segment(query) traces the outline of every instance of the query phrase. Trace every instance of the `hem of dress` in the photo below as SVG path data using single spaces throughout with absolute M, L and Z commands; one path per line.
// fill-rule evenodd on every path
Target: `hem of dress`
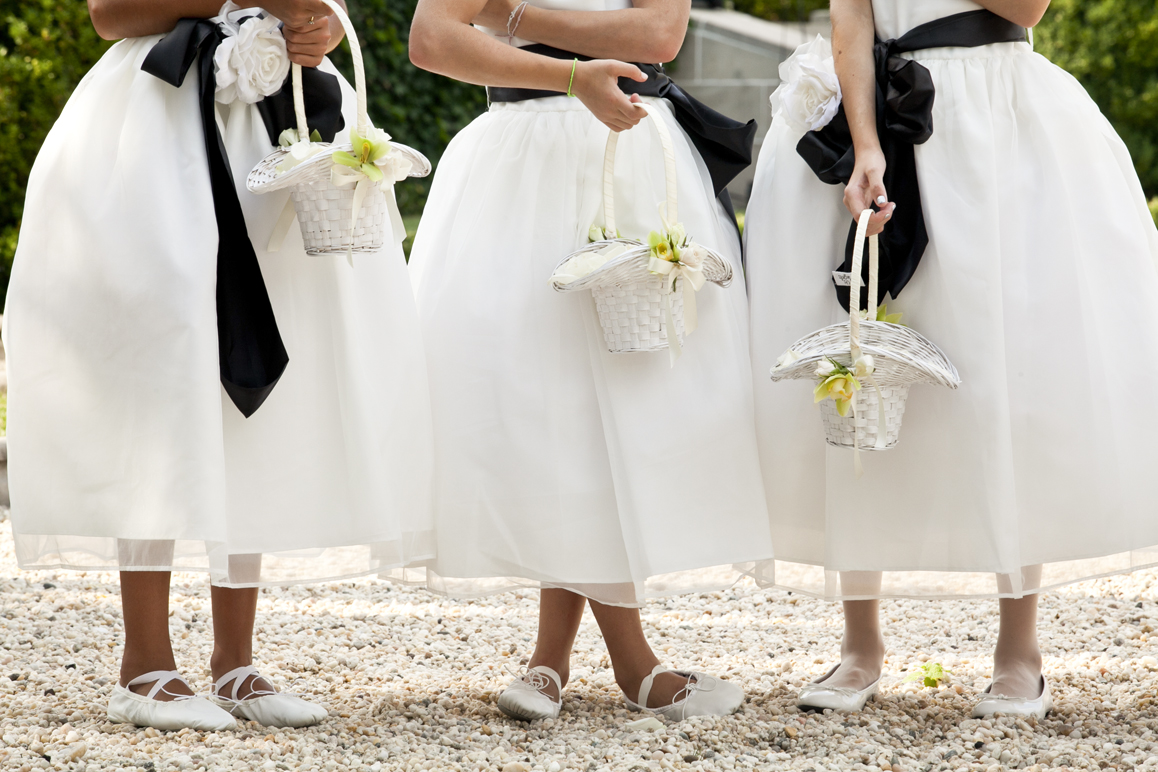
M 726 570 L 728 577 L 724 579 L 668 588 L 664 587 L 648 589 L 649 578 L 639 582 L 605 583 L 569 583 L 539 580 L 510 576 L 478 577 L 449 577 L 438 574 L 428 567 L 412 566 L 388 569 L 379 573 L 381 579 L 405 586 L 422 587 L 433 594 L 450 599 L 471 600 L 489 597 L 509 592 L 538 591 L 545 589 L 561 589 L 580 595 L 588 600 L 608 606 L 627 608 L 642 608 L 650 601 L 685 595 L 727 591 L 754 574 L 753 562 L 748 562 L 707 567 L 698 571 Z M 605 596 L 598 596 L 591 588 L 596 586 L 634 586 L 643 590 L 634 600 L 613 600 Z M 695 569 L 660 576 L 676 576 L 697 573 Z
M 1078 576 L 1054 582 L 1044 583 L 1039 587 L 1019 592 L 957 593 L 886 592 L 871 594 L 852 594 L 819 592 L 802 587 L 770 580 L 756 568 L 745 570 L 745 576 L 752 579 L 760 590 L 778 590 L 826 601 L 839 602 L 869 600 L 977 600 L 1016 599 L 1055 591 L 1074 584 L 1105 579 L 1137 572 L 1158 568 L 1158 559 L 1148 562 L 1098 573 Z M 960 574 L 976 574 L 987 573 L 992 576 L 998 576 L 996 572 L 985 572 L 970 570 L 926 570 L 921 573 Z M 821 564 L 786 561 L 774 561 L 778 564 L 783 563 L 821 568 Z M 840 574 L 840 570 L 824 569 L 825 573 Z M 884 571 L 880 573 L 895 573 L 895 571 Z

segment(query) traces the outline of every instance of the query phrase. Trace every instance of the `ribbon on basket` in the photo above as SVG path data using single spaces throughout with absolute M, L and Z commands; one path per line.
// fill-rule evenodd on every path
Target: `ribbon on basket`
M 878 400 L 878 412 L 876 449 L 886 448 L 887 421 L 883 392 L 873 376 L 874 368 L 871 356 L 863 355 L 860 344 L 860 290 L 862 261 L 868 226 L 873 210 L 867 209 L 862 212 L 857 221 L 852 261 L 850 296 L 850 323 L 849 327 L 850 351 L 854 366 L 859 371 L 863 361 L 866 365 L 863 370 L 863 376 L 875 390 Z M 878 235 L 867 236 L 869 247 L 868 319 L 876 320 L 878 306 L 877 293 L 879 278 L 879 252 Z M 856 426 L 858 396 L 854 395 L 852 402 L 852 410 L 854 418 L 854 468 L 858 478 L 863 477 L 863 468 L 860 456 L 859 433 Z

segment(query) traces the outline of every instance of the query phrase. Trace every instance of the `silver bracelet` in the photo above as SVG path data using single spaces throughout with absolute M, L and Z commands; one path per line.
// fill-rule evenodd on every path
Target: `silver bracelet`
M 521 21 L 524 12 L 529 3 L 527 0 L 525 0 L 517 5 L 512 11 L 508 19 L 507 28 L 508 44 L 513 46 L 513 41 L 518 27 Z

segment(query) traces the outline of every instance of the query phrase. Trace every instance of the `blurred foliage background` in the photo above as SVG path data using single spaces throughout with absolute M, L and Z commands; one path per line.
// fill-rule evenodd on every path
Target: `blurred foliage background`
M 2 303 L 17 238 L 29 170 L 42 141 L 79 79 L 109 46 L 93 32 L 83 0 L 0 0 L 0 299 Z M 1158 221 L 1158 4 L 1153 0 L 1055 0 L 1035 33 L 1036 49 L 1078 77 L 1128 145 Z M 486 108 L 485 90 L 421 71 L 409 64 L 406 46 L 410 20 L 417 0 L 351 0 L 351 15 L 363 41 L 373 120 L 401 141 L 418 148 L 436 163 L 452 135 Z M 827 0 L 731 0 L 734 9 L 777 21 L 798 21 L 827 6 Z M 415 222 L 428 194 L 430 178 L 400 184 L 397 194 L 409 228 Z M 332 56 L 336 64 L 352 79 L 348 49 L 345 44 Z

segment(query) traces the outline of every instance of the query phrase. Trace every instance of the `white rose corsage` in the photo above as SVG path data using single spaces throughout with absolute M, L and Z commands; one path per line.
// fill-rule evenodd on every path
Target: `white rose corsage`
M 819 131 L 831 121 L 840 106 L 842 97 L 839 81 L 835 73 L 833 56 L 830 43 L 818 34 L 814 40 L 798 47 L 790 57 L 779 65 L 779 74 L 781 83 L 770 98 L 773 117 L 780 116 L 797 132 Z
M 238 8 L 233 2 L 227 2 L 215 20 L 224 31 L 227 37 L 218 45 L 214 58 L 216 77 L 215 101 L 226 104 L 238 101 L 251 105 L 280 91 L 290 71 L 290 62 L 279 20 L 271 16 L 254 16 L 238 21 L 237 16 L 250 11 Z

